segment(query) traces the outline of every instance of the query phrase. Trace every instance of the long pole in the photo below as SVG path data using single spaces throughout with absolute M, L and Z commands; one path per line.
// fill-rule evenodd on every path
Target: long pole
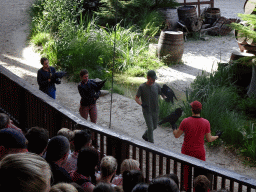
M 115 58 L 116 42 L 116 33 L 117 17 L 117 0 L 115 2 L 115 21 L 114 34 L 115 32 L 114 41 L 113 56 L 112 71 L 112 83 L 111 94 L 111 98 L 110 113 L 110 119 L 109 128 L 111 128 L 112 116 L 112 110 L 113 94 L 113 88 L 114 74 L 114 70 Z

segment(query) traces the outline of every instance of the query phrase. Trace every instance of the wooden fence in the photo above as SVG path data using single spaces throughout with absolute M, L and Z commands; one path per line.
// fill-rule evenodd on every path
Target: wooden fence
M 150 143 L 139 141 L 130 137 L 118 134 L 110 130 L 84 120 L 77 116 L 72 112 L 59 105 L 56 101 L 40 91 L 36 90 L 25 81 L 1 66 L 0 67 L 0 110 L 8 114 L 20 128 L 29 128 L 35 126 L 43 127 L 48 129 L 51 137 L 56 135 L 57 131 L 62 127 L 66 127 L 72 130 L 77 128 L 82 129 L 90 129 L 96 136 L 96 140 L 99 146 L 101 153 L 101 157 L 105 154 L 114 156 L 118 161 L 119 166 L 123 160 L 127 158 L 132 158 L 138 160 L 140 163 L 140 167 L 145 176 L 147 181 L 149 181 L 159 175 L 166 174 L 172 172 L 178 175 L 180 182 L 180 189 L 183 190 L 184 178 L 184 167 L 188 166 L 189 171 L 188 184 L 189 188 L 187 191 L 192 192 L 194 169 L 198 168 L 202 169 L 212 176 L 211 184 L 212 184 L 211 188 L 215 190 L 222 188 L 228 188 L 231 192 L 236 191 L 240 192 L 243 191 L 251 192 L 256 190 L 256 180 L 247 176 L 241 175 L 231 171 L 213 165 L 207 162 L 202 161 L 192 157 L 159 148 Z
M 204 4 L 205 6 L 205 4 L 209 4 L 211 7 L 212 9 L 214 6 L 214 0 L 204 1 L 199 0 L 191 2 L 187 2 L 187 0 L 184 0 L 184 3 L 179 3 L 182 5 L 186 5 L 184 6 L 189 5 L 196 5 L 198 9 L 198 15 L 201 15 L 201 11 L 200 6 Z

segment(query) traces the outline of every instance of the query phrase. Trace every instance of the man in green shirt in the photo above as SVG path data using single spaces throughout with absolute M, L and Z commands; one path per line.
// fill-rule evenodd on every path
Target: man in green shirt
M 155 71 L 151 70 L 149 70 L 147 74 L 147 82 L 144 83 L 140 85 L 136 95 L 135 100 L 138 104 L 142 106 L 143 115 L 148 129 L 145 132 L 142 137 L 145 141 L 150 141 L 148 142 L 154 143 L 153 134 L 153 130 L 157 129 L 158 117 L 159 108 L 158 103 L 158 97 L 161 93 L 161 88 L 159 84 L 154 82 L 157 78 Z M 163 96 L 162 94 L 163 98 L 165 98 L 164 94 Z

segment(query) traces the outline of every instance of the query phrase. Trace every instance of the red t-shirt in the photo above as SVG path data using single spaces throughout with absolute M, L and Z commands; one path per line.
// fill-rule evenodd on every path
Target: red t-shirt
M 205 161 L 205 156 L 204 141 L 204 137 L 206 133 L 210 133 L 210 125 L 209 121 L 203 118 L 195 117 L 188 117 L 183 120 L 180 125 L 179 129 L 183 131 L 185 134 L 184 141 L 182 147 L 181 153 L 184 154 L 200 159 L 204 161 Z

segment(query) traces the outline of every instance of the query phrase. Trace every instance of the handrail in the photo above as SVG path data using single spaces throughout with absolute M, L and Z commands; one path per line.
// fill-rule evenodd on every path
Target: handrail
M 141 169 L 145 176 L 147 181 L 159 175 L 172 172 L 178 175 L 180 181 L 181 191 L 183 188 L 184 179 L 183 177 L 184 167 L 188 166 L 190 171 L 189 174 L 188 183 L 189 189 L 186 191 L 191 191 L 193 178 L 193 169 L 197 168 L 201 168 L 208 172 L 212 177 L 211 183 L 214 190 L 222 188 L 228 187 L 230 191 L 245 191 L 245 186 L 247 191 L 256 190 L 256 180 L 247 176 L 239 174 L 234 172 L 197 159 L 192 157 L 170 151 L 157 147 L 152 144 L 143 142 L 128 136 L 122 135 L 110 130 L 84 120 L 69 110 L 60 105 L 54 100 L 45 94 L 38 90 L 36 90 L 24 80 L 13 74 L 2 66 L 0 66 L 0 109 L 7 113 L 19 123 L 20 128 L 38 126 L 43 127 L 48 129 L 51 137 L 55 135 L 60 128 L 66 127 L 72 130 L 77 128 L 84 129 L 84 128 L 89 129 L 94 132 L 96 141 L 101 152 L 101 157 L 105 154 L 114 156 L 117 159 L 119 166 L 124 159 L 129 158 L 137 159 L 140 163 Z

